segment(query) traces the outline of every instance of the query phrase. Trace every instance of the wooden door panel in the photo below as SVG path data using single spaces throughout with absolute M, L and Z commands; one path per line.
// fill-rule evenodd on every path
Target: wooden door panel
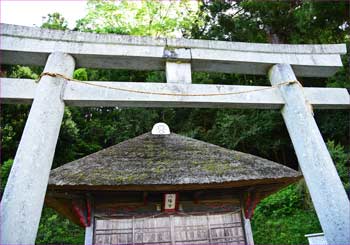
M 225 244 L 232 245 L 245 243 L 244 230 L 243 231 L 240 211 L 235 213 L 213 214 L 189 215 L 170 215 L 159 217 L 153 217 L 139 218 L 133 217 L 126 219 L 104 219 L 96 218 L 95 229 L 95 244 L 163 244 L 168 245 L 179 244 Z

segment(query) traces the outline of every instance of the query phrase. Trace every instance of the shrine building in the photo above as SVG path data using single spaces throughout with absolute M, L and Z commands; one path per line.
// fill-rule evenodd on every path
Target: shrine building
M 86 228 L 85 244 L 254 244 L 250 223 L 255 207 L 260 200 L 298 180 L 302 177 L 300 173 L 278 163 L 252 155 L 227 149 L 201 141 L 171 133 L 167 125 L 163 123 L 159 123 L 154 126 L 152 131 L 89 155 L 59 167 L 51 171 L 46 200 L 46 204 L 77 224 Z

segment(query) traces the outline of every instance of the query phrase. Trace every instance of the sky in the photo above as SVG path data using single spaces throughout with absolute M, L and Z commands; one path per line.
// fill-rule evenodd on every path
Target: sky
M 70 28 L 75 27 L 76 20 L 84 17 L 87 11 L 86 8 L 86 1 L 81 0 L 79 1 L 74 0 L 56 1 L 46 0 L 34 1 L 2 0 L 0 1 L 1 9 L 0 22 L 3 23 L 30 26 L 41 26 L 43 21 L 43 17 L 50 13 L 57 12 L 61 13 L 68 22 Z

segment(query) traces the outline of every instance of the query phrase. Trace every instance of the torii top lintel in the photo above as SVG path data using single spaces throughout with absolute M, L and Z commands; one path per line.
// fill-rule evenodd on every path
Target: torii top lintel
M 215 41 L 159 38 L 104 34 L 85 33 L 72 31 L 61 31 L 5 24 L 1 24 L 1 64 L 45 65 L 48 55 L 56 51 L 68 53 L 74 56 L 78 67 L 147 70 L 165 70 L 165 61 L 173 60 L 179 62 L 189 62 L 193 71 L 199 71 L 266 75 L 269 68 L 274 64 L 285 63 L 292 65 L 294 71 L 297 76 L 310 77 L 327 77 L 333 75 L 342 64 L 340 55 L 346 53 L 346 44 L 308 45 L 270 44 Z

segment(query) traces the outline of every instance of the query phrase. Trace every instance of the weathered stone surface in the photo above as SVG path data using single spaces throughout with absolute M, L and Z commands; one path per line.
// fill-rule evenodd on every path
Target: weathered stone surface
M 146 70 L 164 70 L 166 60 L 191 61 L 193 71 L 203 71 L 250 74 L 266 74 L 270 66 L 279 63 L 290 63 L 298 76 L 326 77 L 335 73 L 338 68 L 342 66 L 340 55 L 346 53 L 346 44 L 324 45 L 295 45 L 246 43 L 198 40 L 172 39 L 99 34 L 65 31 L 60 31 L 11 25 L 1 23 L 1 62 L 7 64 L 44 65 L 48 54 L 57 51 L 68 53 L 74 56 L 79 67 L 111 68 Z
M 198 96 L 192 97 L 153 95 L 119 91 L 73 82 L 67 82 L 63 95 L 66 105 L 75 106 L 107 106 L 130 107 L 189 107 L 212 108 L 244 108 L 275 109 L 282 108 L 284 101 L 277 88 L 247 93 L 218 96 Z M 183 93 L 202 94 L 228 93 L 259 89 L 269 87 L 255 86 L 217 85 L 189 84 L 142 83 L 128 82 L 93 82 L 92 80 L 91 84 L 142 91 L 179 94 Z M 349 94 L 345 88 L 303 88 L 307 101 L 312 104 L 315 109 L 350 109 L 350 98 Z M 34 81 L 29 79 L 20 79 L 0 78 L 1 87 L 0 94 L 0 103 L 31 103 L 33 99 L 37 85 Z
M 58 136 L 64 112 L 64 102 L 61 97 L 62 90 L 65 82 L 62 78 L 44 77 L 39 84 L 35 92 L 34 100 L 29 114 L 7 183 L 2 199 L 0 209 L 0 219 L 1 225 L 0 233 L 1 244 L 34 244 L 44 201 L 50 171 L 53 159 Z M 45 70 L 47 72 L 56 72 L 61 73 L 67 76 L 72 76 L 74 69 L 74 59 L 69 55 L 61 53 L 54 53 L 49 56 Z
M 317 214 L 328 244 L 350 244 L 350 204 L 342 183 L 316 123 L 311 110 L 305 98 L 302 87 L 298 84 L 292 84 L 279 87 L 282 95 L 285 101 L 285 105 L 282 110 L 282 114 L 290 136 L 306 183 L 308 188 Z M 272 85 L 277 85 L 286 81 L 297 80 L 290 65 L 286 64 L 277 64 L 271 68 L 269 74 L 270 80 Z
M 192 64 L 188 63 L 167 62 L 166 63 L 166 77 L 167 83 L 174 83 L 191 84 L 192 82 L 192 76 L 191 65 Z

